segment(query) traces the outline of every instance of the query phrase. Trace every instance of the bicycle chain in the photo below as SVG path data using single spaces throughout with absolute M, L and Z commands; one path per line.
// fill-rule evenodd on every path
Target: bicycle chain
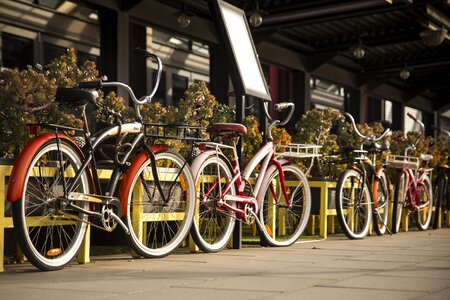
M 107 232 L 112 232 L 112 230 L 108 230 L 108 229 L 104 227 L 93 223 L 89 221 L 86 221 L 80 218 L 70 214 L 68 214 L 62 211 L 58 210 L 57 212 L 64 216 L 65 216 L 70 219 L 73 220 L 79 221 L 87 224 L 99 229 L 103 230 Z

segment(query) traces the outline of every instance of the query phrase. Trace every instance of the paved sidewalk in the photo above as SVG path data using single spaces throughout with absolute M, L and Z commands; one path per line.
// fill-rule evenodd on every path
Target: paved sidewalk
M 245 247 L 240 250 L 225 250 L 216 254 L 205 254 L 177 253 L 162 259 L 132 259 L 126 255 L 104 256 L 93 257 L 91 263 L 86 265 L 75 264 L 61 271 L 53 272 L 40 272 L 28 264 L 5 266 L 5 272 L 0 274 L 0 299 L 84 299 L 215 299 L 351 299 L 450 299 L 450 228 L 422 232 L 416 231 L 381 237 L 373 236 L 357 241 L 348 240 L 339 235 L 325 241 L 298 243 L 288 248 Z

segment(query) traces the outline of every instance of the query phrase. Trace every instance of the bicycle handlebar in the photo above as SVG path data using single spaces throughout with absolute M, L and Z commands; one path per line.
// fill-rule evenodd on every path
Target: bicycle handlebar
M 278 120 L 274 120 L 270 115 L 268 109 L 268 105 L 266 101 L 263 105 L 265 115 L 271 124 L 267 127 L 267 134 L 270 140 L 271 138 L 272 140 L 271 129 L 276 126 L 281 126 L 287 124 L 291 118 L 294 112 L 295 106 L 295 104 L 290 102 L 284 102 L 278 103 L 274 105 L 274 109 L 280 112 L 281 111 L 290 108 L 290 110 L 288 113 L 287 117 L 282 121 Z
M 134 93 L 130 86 L 121 82 L 104 82 L 100 81 L 82 82 L 77 85 L 81 88 L 92 89 L 100 89 L 104 87 L 120 87 L 126 90 L 131 99 L 135 104 L 135 110 L 137 119 L 141 119 L 139 105 L 141 105 L 151 101 L 159 86 L 161 76 L 162 72 L 162 63 L 159 57 L 143 49 L 135 48 L 134 51 L 137 54 L 151 59 L 157 63 L 157 75 L 151 93 L 138 99 L 137 98 Z
M 391 132 L 390 128 L 388 128 L 378 137 L 377 137 L 374 135 L 370 136 L 366 136 L 361 133 L 358 129 L 356 125 L 355 121 L 352 115 L 346 112 L 346 113 L 343 114 L 350 120 L 354 130 L 357 135 L 361 138 L 370 142 L 375 142 L 380 140 L 386 136 L 387 134 Z
M 288 123 L 292 116 L 294 112 L 295 106 L 295 104 L 291 102 L 282 102 L 274 105 L 274 109 L 280 112 L 288 108 L 290 109 L 287 116 L 284 121 L 278 121 L 281 122 L 277 125 L 284 125 Z
M 156 92 L 159 85 L 160 80 L 162 72 L 162 63 L 159 57 L 143 49 L 135 48 L 134 52 L 146 58 L 150 58 L 157 63 L 158 67 L 157 68 L 157 75 L 152 92 L 148 95 L 144 96 L 139 99 L 138 100 L 130 86 L 121 82 L 104 82 L 100 81 L 84 82 L 79 83 L 79 88 L 100 89 L 103 87 L 113 86 L 116 87 L 121 87 L 125 89 L 128 93 L 134 103 L 138 105 L 144 104 L 151 101 L 152 98 Z
M 425 131 L 425 127 L 424 123 L 423 123 L 410 113 L 408 111 L 407 116 L 409 117 L 414 121 L 420 125 L 422 132 L 423 133 Z

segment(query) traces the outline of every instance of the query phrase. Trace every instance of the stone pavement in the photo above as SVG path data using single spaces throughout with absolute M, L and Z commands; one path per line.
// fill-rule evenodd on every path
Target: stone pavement
M 450 299 L 450 228 L 422 232 L 416 231 L 381 237 L 371 236 L 363 240 L 351 241 L 340 235 L 333 235 L 328 241 L 300 242 L 288 248 L 267 248 L 247 246 L 240 250 L 225 250 L 216 254 L 176 253 L 162 259 L 132 259 L 127 255 L 100 256 L 92 257 L 92 263 L 84 265 L 74 264 L 60 271 L 52 272 L 39 272 L 29 264 L 5 265 L 5 273 L 0 273 L 0 299 L 26 299 L 182 299 L 331 299 Z

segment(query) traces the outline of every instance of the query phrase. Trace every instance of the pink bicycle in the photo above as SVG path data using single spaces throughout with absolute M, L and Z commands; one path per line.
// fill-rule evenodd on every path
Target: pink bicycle
M 279 153 L 273 142 L 270 132 L 273 127 L 285 125 L 293 115 L 294 103 L 280 103 L 273 106 L 278 112 L 290 108 L 285 121 L 273 120 L 269 115 L 266 104 L 262 107 L 270 123 L 267 129 L 268 142 L 263 145 L 241 173 L 236 147 L 237 139 L 246 133 L 246 127 L 240 124 L 230 123 L 221 123 L 212 125 L 209 129 L 212 134 L 219 136 L 235 137 L 231 146 L 222 143 L 210 142 L 203 142 L 197 143 L 204 151 L 192 162 L 191 166 L 195 179 L 197 194 L 197 208 L 191 230 L 191 235 L 200 249 L 206 252 L 218 252 L 226 246 L 234 228 L 236 219 L 248 224 L 257 223 L 263 244 L 274 246 L 288 246 L 294 243 L 304 231 L 309 218 L 311 207 L 311 198 L 309 186 L 306 176 L 297 165 L 286 158 L 293 157 L 301 158 L 318 156 L 317 152 L 318 146 L 294 144 L 286 146 Z M 232 164 L 222 150 L 229 149 L 233 152 Z
M 399 232 L 403 209 L 407 209 L 407 214 L 414 213 L 416 217 L 416 221 L 417 225 L 420 230 L 426 230 L 430 224 L 432 213 L 432 204 L 433 194 L 431 180 L 431 169 L 425 168 L 419 168 L 420 164 L 419 158 L 407 155 L 410 151 L 415 150 L 420 137 L 423 133 L 425 129 L 424 124 L 408 113 L 408 116 L 421 126 L 421 133 L 417 138 L 415 142 L 405 149 L 404 155 L 388 155 L 387 164 L 392 167 L 396 168 L 397 172 L 394 194 L 392 220 L 392 232 L 395 233 Z M 422 154 L 420 159 L 426 163 L 432 159 L 432 155 Z

